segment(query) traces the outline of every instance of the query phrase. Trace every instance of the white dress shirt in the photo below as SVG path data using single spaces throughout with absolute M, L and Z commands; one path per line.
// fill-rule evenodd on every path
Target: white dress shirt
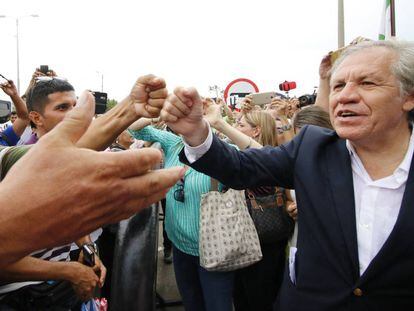
M 349 141 L 345 142 L 351 157 L 353 181 L 354 187 L 355 209 L 360 275 L 363 274 L 372 260 L 378 253 L 388 238 L 396 222 L 400 209 L 413 154 L 414 146 L 414 137 L 412 133 L 409 144 L 405 157 L 393 174 L 384 178 L 373 181 L 365 169 L 355 150 Z
M 363 274 L 372 260 L 378 253 L 388 238 L 396 222 L 399 213 L 413 155 L 414 147 L 414 134 L 412 133 L 407 151 L 403 160 L 392 175 L 378 180 L 373 181 L 365 169 L 361 161 L 350 142 L 346 140 L 346 145 L 349 151 L 351 159 L 354 189 L 355 207 L 360 275 Z M 196 147 L 192 147 L 184 143 L 185 147 L 184 152 L 190 164 L 201 158 L 208 151 L 211 146 L 213 138 L 211 129 L 209 129 L 209 133 L 204 143 Z

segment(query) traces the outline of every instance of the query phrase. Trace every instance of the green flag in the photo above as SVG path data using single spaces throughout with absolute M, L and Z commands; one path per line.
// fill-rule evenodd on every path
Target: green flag
M 384 7 L 381 18 L 381 22 L 380 27 L 378 40 L 383 40 L 387 39 L 391 37 L 391 9 L 390 4 L 391 0 L 385 0 L 384 3 Z

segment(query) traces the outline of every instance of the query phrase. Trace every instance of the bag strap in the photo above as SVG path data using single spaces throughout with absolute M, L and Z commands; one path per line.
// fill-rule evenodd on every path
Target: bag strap
M 263 208 L 257 202 L 254 193 L 249 189 L 244 190 L 246 191 L 247 195 L 247 199 L 250 203 L 252 208 L 255 209 L 261 209 L 263 212 Z
M 218 191 L 218 181 L 215 179 L 211 177 L 210 176 L 211 182 L 211 186 L 210 190 L 213 191 Z
M 285 197 L 284 191 L 282 191 L 282 189 L 278 187 L 276 187 L 276 203 L 279 208 L 281 208 L 285 207 L 286 202 Z

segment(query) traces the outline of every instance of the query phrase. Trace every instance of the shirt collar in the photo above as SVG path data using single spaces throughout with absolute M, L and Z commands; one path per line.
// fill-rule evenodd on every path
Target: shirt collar
M 407 179 L 409 172 L 412 159 L 414 151 L 414 131 L 412 131 L 410 138 L 409 145 L 407 151 L 403 160 L 396 169 L 393 174 L 398 180 L 400 180 Z M 355 162 L 362 164 L 353 146 L 349 140 L 346 140 L 346 146 L 352 159 L 357 161 Z

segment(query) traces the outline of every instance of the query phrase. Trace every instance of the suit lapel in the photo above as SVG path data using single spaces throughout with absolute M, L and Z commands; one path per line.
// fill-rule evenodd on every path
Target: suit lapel
M 374 258 L 361 278 L 360 282 L 362 283 L 368 280 L 380 272 L 396 261 L 394 259 L 406 251 L 408 247 L 412 247 L 412 240 L 407 237 L 412 237 L 414 233 L 414 210 L 413 206 L 414 198 L 414 156 L 411 163 L 411 164 L 409 173 L 398 217 L 395 225 L 388 238 L 378 253 Z
M 352 266 L 351 269 L 353 273 L 353 279 L 356 280 L 359 278 L 359 265 L 356 228 L 355 209 L 355 204 L 352 171 L 350 156 L 344 140 L 340 140 L 335 144 L 330 145 L 327 149 L 327 164 L 328 176 L 332 193 L 333 200 L 348 252 L 350 261 Z

